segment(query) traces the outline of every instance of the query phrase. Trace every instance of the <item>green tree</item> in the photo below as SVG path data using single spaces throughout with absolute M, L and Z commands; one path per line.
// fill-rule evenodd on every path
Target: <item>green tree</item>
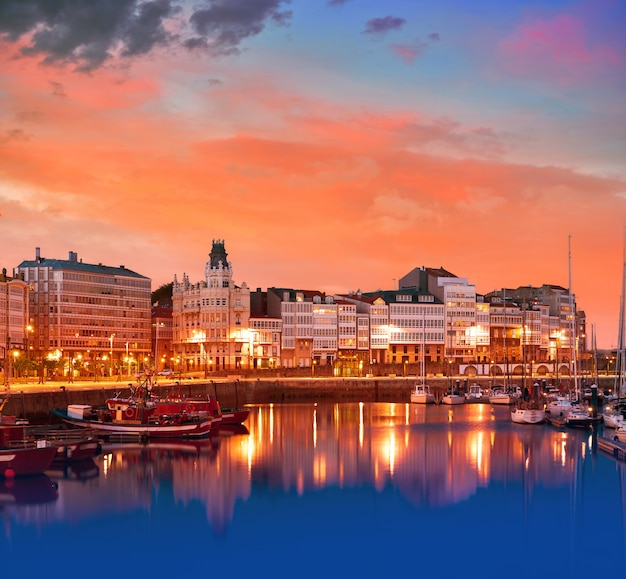
M 153 291 L 151 295 L 153 304 L 163 299 L 167 299 L 171 300 L 173 291 L 173 282 L 162 285 L 154 291 Z

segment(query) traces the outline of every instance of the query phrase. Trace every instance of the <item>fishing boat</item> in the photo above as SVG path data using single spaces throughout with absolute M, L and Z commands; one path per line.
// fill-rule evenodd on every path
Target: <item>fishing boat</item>
M 34 440 L 39 440 L 44 439 L 56 446 L 57 453 L 53 461 L 63 463 L 81 461 L 94 458 L 102 453 L 102 439 L 97 433 L 88 429 L 76 429 L 63 427 L 59 428 L 53 425 L 46 426 L 32 426 L 25 428 L 25 435 L 27 439 Z
M 65 408 L 58 408 L 51 410 L 52 414 L 60 419 L 65 423 L 77 427 L 90 429 L 104 437 L 110 435 L 136 437 L 146 441 L 155 438 L 196 438 L 210 435 L 214 418 L 180 412 L 175 414 L 167 414 L 157 413 L 156 405 L 144 399 L 114 397 L 107 400 L 105 408 L 95 409 L 87 405 L 69 405 Z
M 51 464 L 57 452 L 57 447 L 46 440 L 29 441 L 24 439 L 23 427 L 0 425 L 0 477 L 10 478 L 22 476 L 42 474 Z
M 161 397 L 151 396 L 149 400 L 155 407 L 157 414 L 162 415 L 180 414 L 185 413 L 190 416 L 209 417 L 213 420 L 213 427 L 218 428 L 224 425 L 239 425 L 243 424 L 250 414 L 250 410 L 245 408 L 226 409 L 222 409 L 219 403 L 215 397 L 209 396 L 205 398 L 188 398 L 178 395 L 179 396 L 169 395 L 171 396 Z

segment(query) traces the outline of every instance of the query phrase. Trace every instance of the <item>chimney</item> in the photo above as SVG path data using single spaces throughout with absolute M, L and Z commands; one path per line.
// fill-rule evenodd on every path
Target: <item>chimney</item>
M 39 261 L 40 259 L 40 247 L 36 247 L 36 261 Z

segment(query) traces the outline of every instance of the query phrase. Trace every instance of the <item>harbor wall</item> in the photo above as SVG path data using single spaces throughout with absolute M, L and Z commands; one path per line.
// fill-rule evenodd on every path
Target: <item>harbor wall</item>
M 252 404 L 334 401 L 392 402 L 405 403 L 410 401 L 410 393 L 416 377 L 377 377 L 379 378 L 295 379 L 244 379 L 234 378 L 222 381 L 189 380 L 178 383 L 166 383 L 153 386 L 153 391 L 162 397 L 170 394 L 197 397 L 215 396 L 223 408 L 234 407 Z M 15 385 L 3 411 L 4 415 L 22 416 L 40 424 L 50 421 L 50 409 L 63 408 L 70 404 L 86 404 L 95 407 L 104 405 L 106 400 L 119 392 L 122 397 L 130 393 L 129 387 L 113 383 L 104 384 L 61 386 L 51 384 L 35 389 Z M 438 399 L 449 388 L 450 382 L 449 378 L 434 378 L 427 381 Z M 613 378 L 599 381 L 599 390 L 613 388 Z M 471 380 L 472 384 L 478 383 L 487 390 L 490 385 L 489 380 Z M 466 382 L 460 379 L 459 384 L 462 392 Z

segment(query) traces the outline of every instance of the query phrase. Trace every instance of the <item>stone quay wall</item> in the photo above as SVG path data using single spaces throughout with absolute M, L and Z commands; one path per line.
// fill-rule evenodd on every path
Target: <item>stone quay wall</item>
M 307 402 L 324 401 L 337 402 L 348 401 L 405 403 L 410 401 L 410 392 L 416 381 L 416 377 L 377 377 L 373 378 L 301 379 L 256 379 L 232 377 L 221 381 L 187 380 L 177 383 L 169 382 L 153 386 L 153 391 L 162 396 L 170 394 L 183 395 L 189 398 L 197 397 L 216 396 L 222 408 L 237 407 L 252 404 Z M 130 392 L 128 384 L 112 383 L 81 384 L 62 386 L 49 384 L 36 388 L 15 384 L 2 414 L 25 417 L 36 423 L 48 423 L 51 418 L 50 411 L 54 408 L 64 408 L 71 404 L 86 404 L 94 407 L 103 406 L 106 400 L 119 392 L 122 397 Z M 450 386 L 450 378 L 429 378 L 427 382 L 439 399 Z M 613 388 L 614 378 L 599 379 L 599 391 Z M 490 380 L 474 380 L 470 384 L 478 383 L 485 389 L 489 388 Z M 459 382 L 462 392 L 465 383 L 462 378 Z M 451 382 L 456 385 L 456 378 Z

